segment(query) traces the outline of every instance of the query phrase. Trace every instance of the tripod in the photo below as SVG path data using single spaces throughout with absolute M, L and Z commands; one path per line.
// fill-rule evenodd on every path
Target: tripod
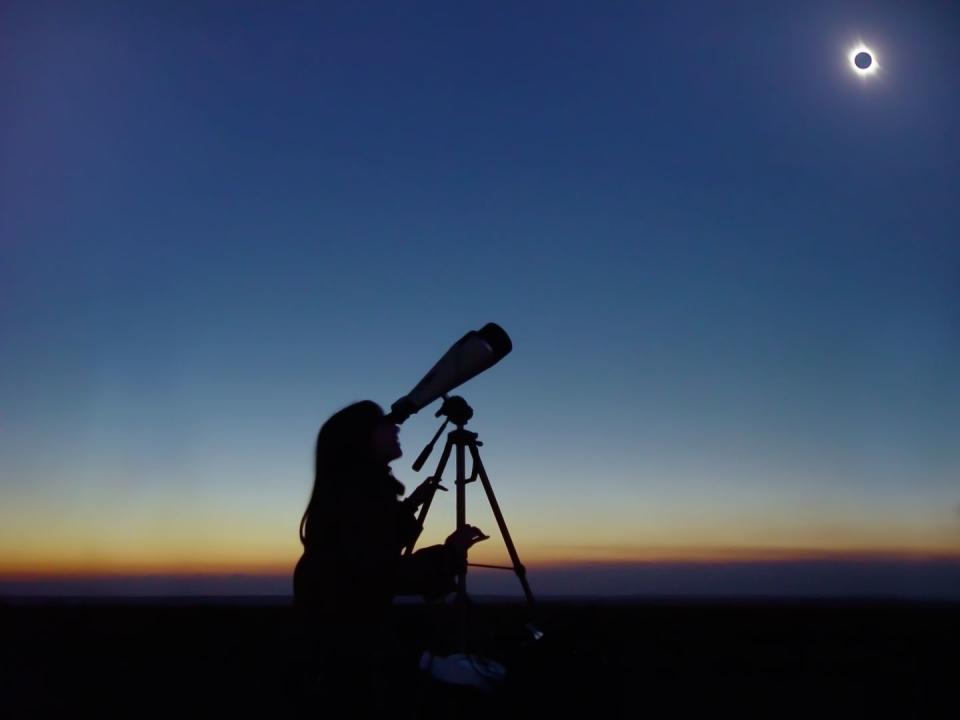
M 466 572 L 468 566 L 508 570 L 514 570 L 520 582 L 529 608 L 533 608 L 534 600 L 526 575 L 526 569 L 520 560 L 479 454 L 478 448 L 483 443 L 477 440 L 478 434 L 465 429 L 465 425 L 473 415 L 473 410 L 461 396 L 444 397 L 444 403 L 435 416 L 445 415 L 446 419 L 431 441 L 424 449 L 413 465 L 414 471 L 419 471 L 432 451 L 434 444 L 451 420 L 457 428 L 449 432 L 435 473 L 427 479 L 432 489 L 422 506 L 417 520 L 422 527 L 437 488 L 447 490 L 439 484 L 452 449 L 456 447 L 456 526 L 459 531 L 466 526 L 466 485 L 480 478 L 513 565 L 506 566 L 466 563 L 456 579 L 456 589 L 459 620 L 459 644 L 461 651 L 466 652 L 466 633 L 465 628 L 467 603 Z M 465 457 L 468 448 L 472 458 L 471 476 L 467 479 L 465 469 Z M 408 555 L 413 551 L 414 539 L 403 551 Z

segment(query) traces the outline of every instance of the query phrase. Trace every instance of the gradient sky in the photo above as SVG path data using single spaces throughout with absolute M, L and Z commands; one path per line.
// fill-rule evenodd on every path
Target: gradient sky
M 342 406 L 367 397 L 388 408 L 464 333 L 493 320 L 509 331 L 515 348 L 501 363 L 457 390 L 472 404 L 486 466 L 522 559 L 531 564 L 960 557 L 960 74 L 960 10 L 952 3 L 755 2 L 732 3 L 90 3 L 4 2 L 0 19 L 0 578 L 128 573 L 287 573 L 299 555 L 297 526 L 310 490 L 312 445 L 321 422 Z M 439 425 L 431 407 L 404 424 L 395 472 L 410 490 L 424 477 L 409 466 Z M 506 559 L 485 501 L 477 487 L 468 499 L 468 519 L 495 536 L 470 555 L 479 562 Z M 453 497 L 439 496 L 421 542 L 439 541 L 454 527 Z M 867 79 L 852 72 L 847 53 L 861 40 L 874 50 L 880 70 Z

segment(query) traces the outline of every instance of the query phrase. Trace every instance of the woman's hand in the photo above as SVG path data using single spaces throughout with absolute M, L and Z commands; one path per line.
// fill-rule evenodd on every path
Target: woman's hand
M 489 536 L 485 535 L 479 528 L 470 525 L 466 525 L 453 532 L 445 541 L 445 545 L 450 547 L 465 555 L 468 549 L 477 542 L 487 539 Z
M 434 485 L 431 478 L 428 478 L 414 489 L 404 501 L 409 505 L 414 508 L 418 507 L 424 503 L 430 497 L 436 488 L 447 490 L 438 484 Z

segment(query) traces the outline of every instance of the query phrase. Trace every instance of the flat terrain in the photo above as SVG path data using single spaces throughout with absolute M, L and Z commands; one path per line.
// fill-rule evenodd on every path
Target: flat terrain
M 545 636 L 531 645 L 526 632 L 527 608 L 516 603 L 478 602 L 470 610 L 468 648 L 507 666 L 508 683 L 494 696 L 432 684 L 420 685 L 420 717 L 733 717 L 900 718 L 957 717 L 960 682 L 960 605 L 935 603 L 706 601 L 570 602 L 544 601 L 532 616 Z M 96 716 L 226 716 L 259 710 L 271 717 L 293 716 L 306 708 L 313 718 L 329 714 L 317 710 L 317 664 L 299 618 L 284 602 L 207 601 L 0 601 L 0 715 L 6 718 L 63 715 L 89 710 Z M 414 660 L 427 644 L 440 655 L 455 652 L 456 617 L 451 606 L 396 606 L 397 637 L 404 664 L 390 701 L 410 713 L 418 677 Z M 349 712 L 335 712 L 330 717 L 349 717 Z

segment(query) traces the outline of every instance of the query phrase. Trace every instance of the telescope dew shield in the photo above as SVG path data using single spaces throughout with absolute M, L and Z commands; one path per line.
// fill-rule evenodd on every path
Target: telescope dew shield
M 470 331 L 454 344 L 408 394 L 392 404 L 390 415 L 394 422 L 401 423 L 418 410 L 495 364 L 512 350 L 512 342 L 504 329 L 495 323 L 488 323 L 477 331 Z

